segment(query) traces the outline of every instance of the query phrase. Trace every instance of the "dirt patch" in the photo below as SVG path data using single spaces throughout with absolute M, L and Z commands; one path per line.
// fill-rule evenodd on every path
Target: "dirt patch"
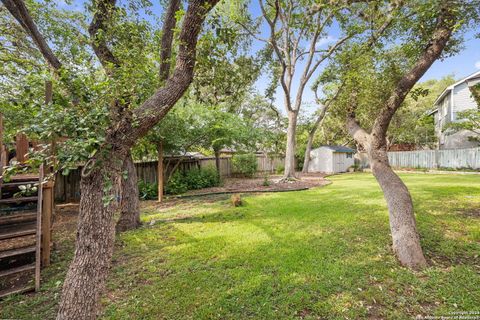
M 466 217 L 476 218 L 480 218 L 480 208 L 475 208 L 477 209 L 469 209 L 460 211 L 459 214 Z
M 223 186 L 188 191 L 184 196 L 214 193 L 219 193 L 226 192 L 231 193 L 236 192 L 240 193 L 245 192 L 261 192 L 286 191 L 299 190 L 308 188 L 317 187 L 329 184 L 329 181 L 325 179 L 325 174 L 317 173 L 310 173 L 308 174 L 299 174 L 299 179 L 297 180 L 285 182 L 280 182 L 282 176 L 278 175 L 268 176 L 268 185 L 265 185 L 265 178 L 259 177 L 249 179 L 247 178 L 231 178 L 225 179 Z

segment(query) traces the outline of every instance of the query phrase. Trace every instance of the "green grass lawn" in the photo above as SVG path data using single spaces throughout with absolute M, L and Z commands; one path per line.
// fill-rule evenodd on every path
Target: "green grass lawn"
M 386 205 L 377 183 L 370 174 L 346 174 L 328 178 L 334 182 L 325 187 L 299 192 L 274 193 L 244 197 L 245 206 L 234 208 L 225 198 L 218 201 L 191 200 L 167 209 L 146 208 L 143 217 L 144 222 L 156 221 L 138 230 L 119 236 L 107 292 L 103 299 L 103 319 L 411 319 L 417 315 L 447 315 L 452 312 L 480 311 L 480 176 L 407 174 L 402 175 L 413 196 L 422 243 L 430 267 L 418 273 L 399 266 L 390 249 L 391 242 Z M 53 317 L 68 260 L 71 256 L 72 240 L 60 241 L 52 266 L 44 270 L 43 292 L 33 295 L 11 297 L 0 303 L 0 318 L 45 319 Z

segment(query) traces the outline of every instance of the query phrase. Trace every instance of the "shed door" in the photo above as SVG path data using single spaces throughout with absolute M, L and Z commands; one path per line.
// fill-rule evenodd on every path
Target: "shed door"
M 333 171 L 334 173 L 341 172 L 345 172 L 345 155 L 344 153 L 340 153 L 334 152 L 333 155 Z

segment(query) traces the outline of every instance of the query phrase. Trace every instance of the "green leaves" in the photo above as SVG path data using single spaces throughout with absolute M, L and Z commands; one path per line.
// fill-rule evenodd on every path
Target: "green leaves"
M 480 109 L 470 109 L 465 111 L 456 113 L 456 122 L 451 122 L 446 125 L 445 133 L 452 134 L 464 130 L 469 131 L 472 135 L 467 138 L 471 141 L 474 141 L 480 143 Z

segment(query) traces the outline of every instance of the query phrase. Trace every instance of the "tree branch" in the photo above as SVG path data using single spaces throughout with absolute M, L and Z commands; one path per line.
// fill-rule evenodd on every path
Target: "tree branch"
M 7 9 L 12 15 L 20 24 L 25 31 L 30 35 L 42 54 L 45 59 L 50 65 L 53 69 L 58 70 L 62 67 L 62 65 L 49 46 L 45 39 L 39 31 L 30 14 L 23 0 L 1 0 Z
M 114 136 L 118 134 L 118 138 L 124 140 L 126 147 L 131 147 L 137 139 L 145 135 L 158 121 L 162 119 L 173 106 L 182 96 L 192 81 L 193 77 L 196 55 L 196 48 L 198 37 L 200 32 L 205 18 L 208 13 L 219 0 L 190 0 L 187 11 L 184 18 L 179 38 L 179 48 L 175 68 L 163 87 L 159 89 L 139 107 L 133 111 L 132 118 L 124 118 L 115 129 Z
M 306 78 L 310 79 L 313 74 L 320 64 L 328 58 L 331 57 L 334 52 L 345 42 L 353 36 L 354 35 L 346 35 L 346 36 L 342 38 L 329 48 L 328 51 L 317 60 L 314 65 L 311 69 Z
M 349 101 L 350 105 L 347 111 L 346 122 L 346 128 L 349 134 L 353 137 L 355 141 L 365 149 L 368 149 L 369 145 L 369 141 L 370 135 L 366 130 L 362 128 L 359 122 L 356 118 L 356 111 L 358 107 L 358 93 L 355 89 L 350 92 L 350 96 Z
M 248 34 L 257 40 L 261 42 L 262 42 L 266 43 L 271 44 L 269 40 L 267 39 L 262 38 L 256 34 L 256 33 L 249 29 L 246 25 L 239 21 L 235 22 L 242 27 Z
M 285 104 L 288 111 L 293 111 L 291 104 L 290 89 L 285 79 L 285 76 L 287 72 L 287 66 L 285 60 L 282 55 L 279 47 L 276 40 L 276 26 L 277 20 L 279 16 L 279 5 L 278 0 L 275 0 L 275 15 L 273 21 L 269 18 L 263 4 L 263 0 L 259 0 L 259 4 L 264 18 L 269 26 L 270 30 L 270 40 L 269 42 L 273 48 L 276 56 L 280 63 L 282 69 L 280 77 L 280 81 L 284 94 Z
M 175 16 L 180 7 L 180 0 L 170 0 L 170 2 L 165 15 L 165 18 L 162 30 L 162 34 L 160 54 L 160 66 L 159 75 L 162 82 L 167 80 L 170 72 L 171 62 L 172 45 L 173 39 L 174 31 L 176 24 L 176 18 Z
M 120 63 L 113 54 L 108 47 L 105 39 L 105 35 L 107 30 L 107 23 L 111 22 L 111 20 L 116 4 L 116 0 L 97 0 L 93 2 L 96 6 L 94 16 L 90 25 L 88 31 L 92 40 L 92 47 L 95 53 L 102 65 L 107 71 L 111 69 L 111 66 L 118 67 Z
M 411 69 L 403 75 L 403 77 L 397 82 L 396 87 L 377 117 L 372 128 L 372 135 L 383 141 L 390 122 L 397 109 L 398 109 L 411 89 L 416 83 L 430 67 L 440 56 L 452 34 L 456 19 L 451 7 L 455 4 L 446 1 L 437 20 L 436 27 L 429 42 L 422 55 Z

